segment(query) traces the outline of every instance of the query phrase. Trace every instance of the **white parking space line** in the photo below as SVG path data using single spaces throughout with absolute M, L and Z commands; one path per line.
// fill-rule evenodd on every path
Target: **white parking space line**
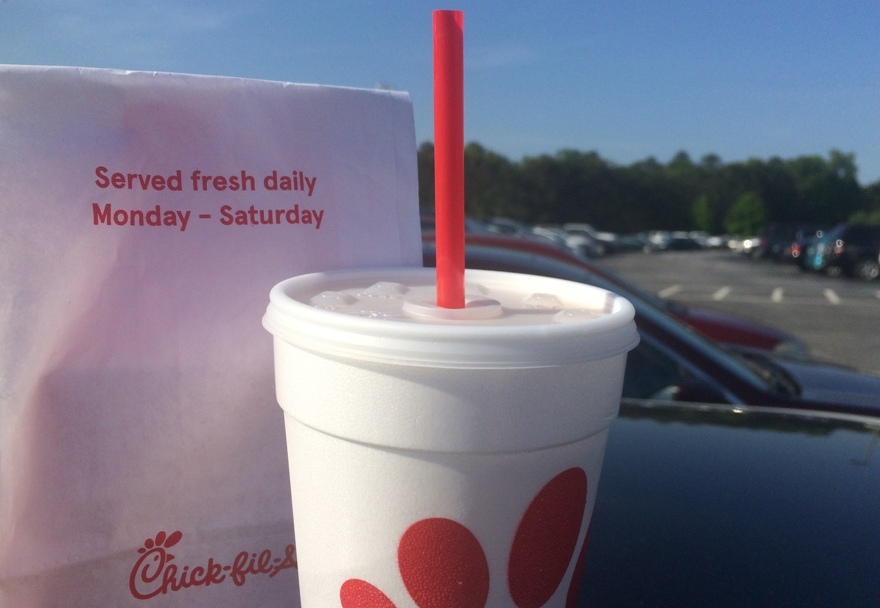
M 658 295 L 662 298 L 667 298 L 672 296 L 676 294 L 681 291 L 682 287 L 681 285 L 674 285 L 658 291 Z
M 784 289 L 777 287 L 772 291 L 771 296 L 771 301 L 774 303 L 780 303 L 783 299 Z
M 728 285 L 717 290 L 713 295 L 713 300 L 718 301 L 724 300 L 730 293 L 731 289 Z
M 834 290 L 830 289 L 824 289 L 824 295 L 829 302 L 834 305 L 837 305 L 841 303 L 841 300 Z

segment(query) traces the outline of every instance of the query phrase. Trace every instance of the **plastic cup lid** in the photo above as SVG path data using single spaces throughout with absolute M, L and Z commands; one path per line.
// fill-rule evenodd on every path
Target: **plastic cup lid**
M 466 270 L 466 307 L 457 310 L 437 307 L 434 269 L 406 268 L 376 268 L 306 274 L 286 280 L 273 287 L 263 324 L 274 336 L 295 346 L 321 354 L 401 365 L 458 368 L 523 368 L 573 364 L 620 355 L 632 349 L 639 341 L 634 321 L 634 309 L 626 299 L 600 288 L 555 278 L 493 271 Z

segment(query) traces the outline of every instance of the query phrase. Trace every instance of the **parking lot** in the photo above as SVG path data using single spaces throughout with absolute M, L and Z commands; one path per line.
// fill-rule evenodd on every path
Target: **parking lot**
M 880 376 L 880 282 L 861 282 L 844 278 L 835 278 L 802 271 L 795 266 L 766 261 L 757 261 L 729 251 L 700 251 L 696 252 L 631 253 L 602 258 L 599 263 L 648 291 L 687 304 L 734 314 L 791 332 L 805 341 L 815 356 L 852 366 L 863 372 Z

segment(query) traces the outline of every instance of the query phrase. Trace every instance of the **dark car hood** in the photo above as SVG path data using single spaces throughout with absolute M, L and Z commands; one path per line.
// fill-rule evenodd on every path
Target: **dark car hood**
M 785 358 L 774 357 L 772 361 L 791 375 L 800 386 L 801 400 L 874 407 L 880 411 L 880 377 L 866 375 L 851 369 L 827 364 L 822 362 L 804 361 L 797 361 Z
M 877 549 L 880 544 L 880 449 L 876 449 L 880 419 L 850 422 L 817 412 L 744 410 L 728 406 L 646 406 L 641 403 L 624 403 L 610 433 L 594 509 L 579 606 L 710 606 L 714 608 L 778 608 L 782 606 L 878 606 Z

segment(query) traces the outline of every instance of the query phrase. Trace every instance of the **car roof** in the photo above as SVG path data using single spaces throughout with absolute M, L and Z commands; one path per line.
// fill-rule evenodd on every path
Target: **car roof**
M 596 266 L 581 259 L 556 246 L 537 239 L 529 239 L 492 233 L 466 233 L 467 244 L 502 247 L 507 249 L 533 253 L 561 260 L 593 270 L 597 270 Z M 437 235 L 433 232 L 423 232 L 423 240 L 427 242 L 435 242 Z

